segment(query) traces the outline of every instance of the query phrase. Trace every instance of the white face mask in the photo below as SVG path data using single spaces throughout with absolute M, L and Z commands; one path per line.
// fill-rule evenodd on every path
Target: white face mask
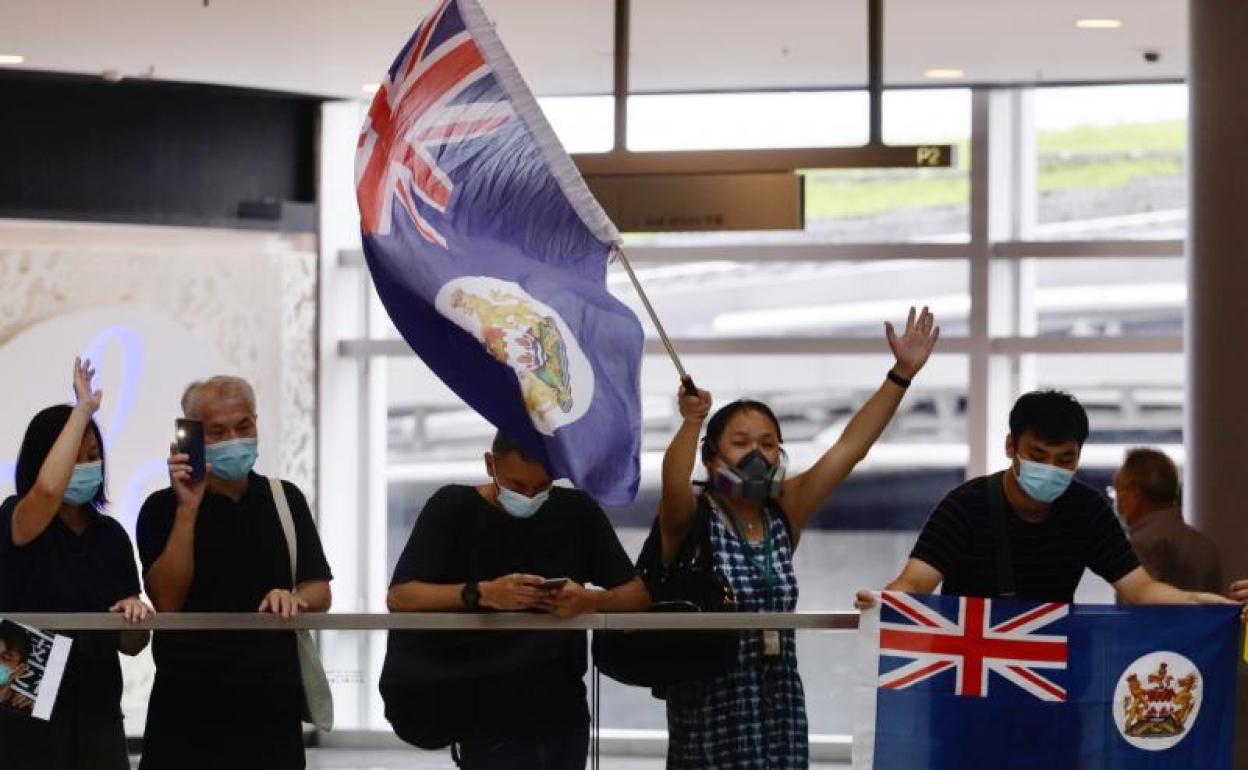
M 498 491 L 498 498 L 499 502 L 508 514 L 519 519 L 527 519 L 535 515 L 548 499 L 551 491 L 548 489 L 532 497 L 528 497 L 505 487 L 495 480 Z

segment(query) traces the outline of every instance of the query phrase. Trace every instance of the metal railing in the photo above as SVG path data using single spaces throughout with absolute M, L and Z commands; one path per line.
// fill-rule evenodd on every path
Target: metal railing
M 347 631 L 408 630 L 533 630 L 557 631 L 578 630 L 739 630 L 788 629 L 808 631 L 850 631 L 858 628 L 858 611 L 834 611 L 830 612 L 706 613 L 636 613 L 588 614 L 566 619 L 531 613 L 307 613 L 288 619 L 257 613 L 161 613 L 139 623 L 129 623 L 121 615 L 106 613 L 16 613 L 4 615 L 5 619 L 48 631 L 76 630 L 89 631 L 140 629 L 159 631 L 200 631 L 204 630 L 267 631 L 303 629 Z

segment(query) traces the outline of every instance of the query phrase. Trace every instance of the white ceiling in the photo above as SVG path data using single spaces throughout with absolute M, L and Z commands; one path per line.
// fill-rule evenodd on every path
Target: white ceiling
M 110 69 L 131 77 L 150 71 L 158 79 L 217 83 L 359 99 L 363 83 L 377 81 L 433 0 L 207 0 L 128 0 L 0 0 L 0 54 L 23 54 L 25 69 L 98 74 Z M 925 67 L 953 67 L 965 70 L 964 82 L 1048 82 L 1182 78 L 1186 71 L 1186 1 L 1176 0 L 886 0 L 885 77 L 890 84 L 922 84 Z M 862 86 L 866 78 L 866 0 L 633 0 L 632 87 L 636 92 Z M 607 93 L 612 85 L 612 0 L 481 0 L 527 79 L 539 95 Z M 1122 18 L 1122 29 L 1099 31 L 1075 29 L 1074 19 L 1088 16 Z M 1162 52 L 1161 62 L 1149 65 L 1141 56 L 1148 48 Z

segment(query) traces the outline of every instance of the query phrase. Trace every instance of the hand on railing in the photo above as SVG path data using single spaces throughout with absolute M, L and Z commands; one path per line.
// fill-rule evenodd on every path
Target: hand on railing
M 868 610 L 875 606 L 875 594 L 865 588 L 859 588 L 858 593 L 854 595 L 854 605 L 855 609 L 864 610 Z
M 295 617 L 309 606 L 306 600 L 287 589 L 275 588 L 268 593 L 261 602 L 257 611 L 261 613 L 268 612 L 286 619 Z
M 109 608 L 109 612 L 121 614 L 131 623 L 137 623 L 145 620 L 151 616 L 155 615 L 155 611 L 138 596 L 133 596 L 121 600 Z

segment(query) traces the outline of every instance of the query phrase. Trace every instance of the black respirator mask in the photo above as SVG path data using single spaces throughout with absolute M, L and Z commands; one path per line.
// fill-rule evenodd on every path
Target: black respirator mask
M 781 449 L 778 460 L 773 466 L 759 449 L 754 449 L 747 454 L 733 467 L 717 467 L 713 475 L 712 487 L 715 492 L 726 497 L 742 499 L 763 500 L 780 497 L 787 468 L 787 457 Z

